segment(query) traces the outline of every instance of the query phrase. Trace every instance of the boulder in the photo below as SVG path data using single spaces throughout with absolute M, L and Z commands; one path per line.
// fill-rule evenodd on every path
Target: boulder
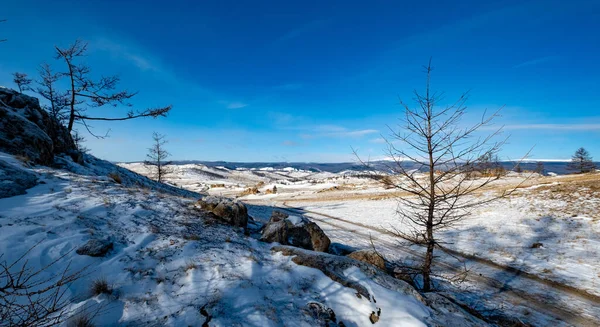
M 279 211 L 273 211 L 272 215 L 269 221 L 265 226 L 262 233 L 261 241 L 270 242 L 277 242 L 283 245 L 289 245 L 319 252 L 327 252 L 330 244 L 330 240 L 320 227 L 315 223 L 302 216 L 291 216 Z
M 27 189 L 37 185 L 37 176 L 29 171 L 23 170 L 4 162 L 5 161 L 0 160 L 0 198 L 10 197 L 16 195 L 25 194 Z
M 532 244 L 531 247 L 532 248 L 543 248 L 543 243 L 539 242 L 536 242 Z
M 382 256 L 373 250 L 368 249 L 364 250 L 359 250 L 346 255 L 350 258 L 367 263 L 373 265 L 378 268 L 385 271 L 386 270 L 385 261 Z
M 197 202 L 201 209 L 211 212 L 219 219 L 230 225 L 234 226 L 247 228 L 248 220 L 247 208 L 243 203 L 223 197 L 212 196 L 208 196 L 201 199 Z
M 31 97 L 10 89 L 0 87 L 0 150 L 11 154 L 24 156 L 36 163 L 48 165 L 52 164 L 55 154 L 76 152 L 76 147 L 68 130 L 41 108 L 37 98 Z
M 321 303 L 317 302 L 308 302 L 306 306 L 305 312 L 306 312 L 314 319 L 318 326 L 329 327 L 339 327 L 335 313 L 332 309 Z
M 91 239 L 76 250 L 76 253 L 80 255 L 86 255 L 94 257 L 104 257 L 113 247 L 113 242 L 106 240 L 95 239 Z
M 346 256 L 349 254 L 358 250 L 357 248 L 344 244 L 334 242 L 330 244 L 328 252 L 329 253 L 336 255 L 342 256 Z

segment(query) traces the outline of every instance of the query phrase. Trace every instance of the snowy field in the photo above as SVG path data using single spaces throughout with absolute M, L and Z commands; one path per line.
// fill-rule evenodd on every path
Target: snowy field
M 561 306 L 570 313 L 582 315 L 598 322 L 600 312 L 594 312 L 600 297 L 600 192 L 600 175 L 570 176 L 545 176 L 510 173 L 477 196 L 484 198 L 523 183 L 510 197 L 476 208 L 468 218 L 452 228 L 438 234 L 445 246 L 465 256 L 474 256 L 502 267 L 514 268 L 541 280 L 531 292 L 559 307 L 562 301 L 569 301 Z M 239 187 L 205 188 L 206 192 L 236 197 L 253 204 L 251 212 L 258 219 L 267 220 L 272 207 L 295 208 L 316 219 L 333 239 L 362 248 L 369 248 L 368 237 L 378 231 L 409 231 L 396 214 L 398 204 L 396 196 L 407 196 L 364 177 L 344 172 L 340 174 L 324 173 L 315 178 L 308 172 L 270 169 L 268 174 L 256 180 L 256 171 L 245 169 L 230 172 Z M 505 310 L 520 315 L 535 325 L 563 325 L 559 318 L 568 312 L 555 312 L 553 320 L 543 316 L 535 317 L 524 308 Z M 390 236 L 378 234 L 379 246 L 397 260 L 405 260 L 388 245 L 397 242 Z M 517 281 L 508 276 L 509 280 L 500 280 L 520 289 L 531 287 L 527 281 Z M 171 176 L 170 180 L 194 179 L 185 172 Z M 500 300 L 498 306 L 514 305 L 515 297 Z M 575 298 L 564 297 L 560 290 L 565 285 Z M 243 193 L 248 187 L 257 187 L 260 193 L 252 194 Z M 576 318 L 566 325 L 589 325 L 589 320 L 579 323 Z M 268 194 L 267 190 L 275 186 L 277 194 Z M 228 185 L 228 175 L 218 182 Z M 470 284 L 459 289 L 482 286 Z M 487 269 L 477 266 L 478 272 Z M 358 233 L 356 238 L 351 237 L 353 232 Z M 491 275 L 500 273 L 491 270 Z
M 567 284 L 593 294 L 600 295 L 600 218 L 597 210 L 600 206 L 600 192 L 590 192 L 585 188 L 579 188 L 582 194 L 570 193 L 561 195 L 554 192 L 551 185 L 542 189 L 535 187 L 522 189 L 511 197 L 490 204 L 475 210 L 470 217 L 453 228 L 441 233 L 440 238 L 449 248 L 523 270 L 545 278 Z M 391 230 L 409 231 L 396 214 L 397 201 L 393 199 L 378 200 L 301 202 L 290 202 L 293 206 L 338 217 L 366 225 Z M 532 248 L 533 243 L 543 243 L 540 248 Z
M 355 290 L 333 281 L 319 270 L 295 264 L 290 257 L 271 251 L 273 245 L 260 242 L 240 229 L 224 225 L 205 215 L 193 205 L 201 195 L 161 185 L 88 155 L 85 166 L 75 164 L 67 158 L 61 159 L 65 169 L 26 166 L 11 155 L 1 154 L 0 159 L 18 169 L 38 175 L 38 185 L 28 190 L 26 194 L 0 199 L 0 252 L 5 262 L 13 262 L 26 253 L 27 266 L 34 269 L 44 268 L 39 278 L 53 280 L 68 266 L 70 271 L 85 269 L 83 277 L 66 286 L 66 298 L 70 299 L 68 326 L 81 316 L 90 316 L 96 326 L 124 325 L 213 326 L 313 326 L 323 324 L 323 318 L 314 313 L 314 306 L 329 307 L 344 326 L 368 326 L 371 312 L 382 311 L 377 326 L 466 325 L 480 326 L 484 323 L 461 311 L 434 310 L 427 306 L 424 299 L 402 282 L 380 273 L 368 276 L 366 271 L 355 267 L 339 272 L 347 279 L 359 284 L 369 291 L 373 298 L 360 297 Z M 91 239 L 109 240 L 115 245 L 104 258 L 76 254 L 75 249 Z M 98 295 L 92 291 L 95 280 L 107 280 L 108 289 Z

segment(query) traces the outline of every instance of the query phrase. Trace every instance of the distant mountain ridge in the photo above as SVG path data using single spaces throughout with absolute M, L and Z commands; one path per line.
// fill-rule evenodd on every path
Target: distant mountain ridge
M 345 171 L 365 171 L 370 169 L 374 169 L 380 171 L 389 171 L 389 166 L 394 162 L 386 161 L 376 161 L 370 162 L 371 167 L 368 168 L 361 164 L 356 162 L 328 163 L 308 162 L 239 162 L 217 161 L 185 160 L 178 160 L 171 163 L 175 165 L 200 164 L 209 167 L 224 167 L 231 170 L 243 169 L 256 170 L 267 168 L 271 168 L 275 170 L 282 170 L 286 168 L 291 168 L 308 171 L 338 173 Z M 554 173 L 560 175 L 569 174 L 570 172 L 567 168 L 569 161 L 552 161 L 546 160 L 542 161 L 546 173 Z M 537 161 L 530 160 L 519 163 L 522 170 L 530 170 L 532 171 L 536 169 Z M 500 163 L 506 170 L 512 170 L 518 161 L 501 161 Z M 407 163 L 409 170 L 412 167 L 417 168 L 416 164 Z M 600 168 L 600 163 L 596 161 L 596 165 Z M 140 163 L 138 162 L 126 162 L 124 163 Z

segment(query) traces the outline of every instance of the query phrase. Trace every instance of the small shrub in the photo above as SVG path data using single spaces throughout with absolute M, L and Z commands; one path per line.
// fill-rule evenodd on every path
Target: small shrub
M 116 183 L 121 184 L 122 184 L 122 179 L 120 175 L 116 172 L 112 172 L 108 174 L 108 177 L 112 178 Z
M 185 271 L 192 270 L 190 269 L 195 269 L 197 267 L 195 263 L 190 259 L 189 259 L 185 261 L 187 262 L 186 263 L 184 267 Z
M 23 163 L 27 165 L 29 165 L 32 160 L 26 155 L 16 155 L 15 158 Z
M 95 326 L 92 321 L 92 317 L 88 316 L 90 315 L 82 314 L 80 313 L 69 320 L 67 326 L 70 327 L 93 327 Z
M 108 283 L 106 279 L 102 277 L 97 279 L 92 282 L 91 290 L 93 295 L 107 294 L 111 294 L 112 292 L 112 288 Z

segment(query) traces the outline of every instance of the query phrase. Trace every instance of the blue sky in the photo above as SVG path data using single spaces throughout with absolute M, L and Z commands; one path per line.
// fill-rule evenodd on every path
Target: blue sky
M 600 54 L 600 1 L 380 1 L 18 1 L 3 3 L 2 17 L 9 20 L 0 25 L 0 37 L 9 39 L 0 45 L 0 85 L 12 86 L 10 73 L 18 71 L 35 75 L 37 65 L 46 60 L 57 69 L 65 68 L 52 57 L 54 44 L 65 46 L 79 37 L 91 43 L 86 61 L 97 75 L 120 74 L 123 88 L 139 91 L 133 103 L 140 109 L 170 104 L 175 107 L 168 118 L 107 124 L 93 123 L 96 133 L 110 129 L 110 137 L 101 141 L 88 136 L 87 146 L 100 158 L 117 161 L 144 160 L 153 130 L 167 135 L 173 159 L 248 161 L 309 161 L 334 162 L 354 160 L 351 146 L 364 156 L 374 158 L 383 156 L 381 137 L 390 135 L 386 125 L 394 126 L 402 112 L 397 99 L 411 100 L 411 91 L 425 85 L 421 66 L 433 57 L 433 88 L 444 92 L 449 101 L 470 89 L 468 123 L 485 110 L 506 106 L 497 122 L 511 138 L 501 153 L 503 158 L 517 159 L 535 145 L 530 157 L 541 159 L 566 159 L 582 145 L 600 160 Z

